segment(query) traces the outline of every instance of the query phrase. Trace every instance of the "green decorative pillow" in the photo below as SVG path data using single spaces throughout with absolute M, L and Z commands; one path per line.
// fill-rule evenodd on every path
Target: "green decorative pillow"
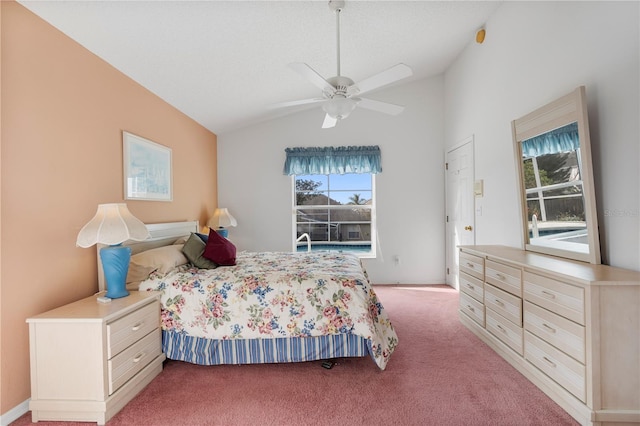
M 195 266 L 202 269 L 213 269 L 218 266 L 216 263 L 202 256 L 206 246 L 205 242 L 195 233 L 191 233 L 190 237 L 184 245 L 182 250 L 187 259 Z

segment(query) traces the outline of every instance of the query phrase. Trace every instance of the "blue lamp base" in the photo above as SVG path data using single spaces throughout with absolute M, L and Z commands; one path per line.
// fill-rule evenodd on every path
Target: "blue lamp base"
M 118 245 L 119 246 L 111 246 L 100 248 L 100 256 L 106 281 L 107 291 L 105 296 L 112 299 L 124 297 L 130 295 L 126 288 L 126 279 L 128 271 L 131 252 L 131 248 Z
M 229 237 L 228 236 L 228 229 L 222 228 L 218 228 L 216 231 L 219 235 L 225 238 Z

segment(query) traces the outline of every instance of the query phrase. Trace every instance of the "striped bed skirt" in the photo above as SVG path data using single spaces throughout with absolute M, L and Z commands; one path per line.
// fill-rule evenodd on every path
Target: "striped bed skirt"
M 276 363 L 293 362 L 298 362 L 347 357 L 361 357 L 371 354 L 370 341 L 359 336 L 348 334 L 341 334 L 324 336 L 263 339 L 242 339 L 216 340 L 194 337 L 172 331 L 162 330 L 162 341 L 163 351 L 169 359 L 182 361 L 202 365 Z

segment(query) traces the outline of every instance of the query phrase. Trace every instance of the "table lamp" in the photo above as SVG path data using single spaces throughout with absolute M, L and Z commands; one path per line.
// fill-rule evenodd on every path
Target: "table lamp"
M 124 297 L 130 295 L 125 286 L 131 254 L 131 249 L 120 244 L 128 240 L 141 241 L 147 239 L 150 235 L 144 223 L 132 215 L 124 203 L 113 203 L 111 204 L 100 204 L 95 215 L 80 231 L 77 238 L 76 246 L 87 248 L 98 243 L 108 245 L 101 248 L 99 253 L 103 268 L 107 288 L 106 297 L 111 299 Z
M 228 235 L 228 230 L 224 227 L 232 226 L 236 226 L 237 222 L 235 218 L 230 214 L 227 208 L 217 208 L 214 212 L 214 214 L 208 222 L 207 225 L 210 228 L 214 228 L 219 235 L 226 238 Z

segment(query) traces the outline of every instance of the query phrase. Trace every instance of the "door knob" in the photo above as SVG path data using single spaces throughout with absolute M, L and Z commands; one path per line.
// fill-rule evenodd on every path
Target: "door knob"
M 468 225 L 470 226 L 465 226 L 465 227 L 464 229 L 468 231 L 472 231 L 473 227 L 472 229 L 472 226 Z

